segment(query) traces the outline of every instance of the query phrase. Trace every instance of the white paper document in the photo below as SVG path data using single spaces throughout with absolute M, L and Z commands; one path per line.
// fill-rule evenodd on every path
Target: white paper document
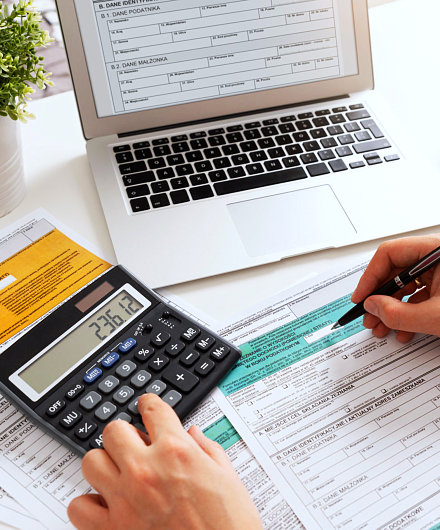
M 386 339 L 378 339 L 362 326 L 362 318 L 332 333 L 331 325 L 351 307 L 350 297 L 366 264 L 361 262 L 345 272 L 319 280 L 315 279 L 267 301 L 220 330 L 224 337 L 241 346 L 243 357 L 214 394 L 216 400 L 306 527 L 312 529 L 429 529 L 440 520 L 440 340 L 431 336 L 417 336 L 410 344 L 397 343 L 393 331 Z

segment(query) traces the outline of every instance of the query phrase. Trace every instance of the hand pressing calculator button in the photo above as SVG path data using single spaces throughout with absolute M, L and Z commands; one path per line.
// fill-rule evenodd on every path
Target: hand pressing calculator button
M 120 265 L 107 271 L 60 306 L 0 355 L 0 391 L 17 403 L 34 422 L 39 424 L 68 447 L 81 455 L 91 448 L 103 447 L 102 431 L 111 420 L 128 421 L 144 431 L 137 408 L 138 398 L 145 393 L 155 393 L 173 408 L 181 420 L 196 407 L 230 370 L 242 354 L 239 350 L 212 331 L 206 328 L 171 306 L 133 277 Z

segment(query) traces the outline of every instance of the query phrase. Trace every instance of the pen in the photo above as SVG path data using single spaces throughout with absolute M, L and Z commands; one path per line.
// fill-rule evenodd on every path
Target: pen
M 363 305 L 365 300 L 370 296 L 377 295 L 385 295 L 389 296 L 394 294 L 424 273 L 440 262 L 440 247 L 437 248 L 396 276 L 390 280 L 381 287 L 369 295 L 361 302 L 356 305 L 340 318 L 331 328 L 333 330 L 346 325 L 366 313 Z

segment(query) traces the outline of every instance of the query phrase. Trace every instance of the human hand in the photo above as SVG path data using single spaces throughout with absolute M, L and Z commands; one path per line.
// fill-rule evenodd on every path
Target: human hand
M 364 327 L 373 330 L 373 334 L 379 338 L 385 337 L 392 328 L 397 331 L 397 339 L 401 342 L 406 342 L 412 339 L 415 332 L 430 334 L 440 336 L 440 267 L 436 266 L 422 275 L 420 279 L 424 287 L 418 291 L 416 284 L 412 282 L 397 293 L 393 297 L 376 295 L 368 297 L 364 304 L 367 313 L 364 317 Z M 358 285 L 351 298 L 353 303 L 359 303 L 376 289 L 433 250 L 440 245 L 440 235 L 435 234 L 430 236 L 412 237 L 391 240 L 380 245 L 360 280 Z M 402 297 L 412 295 L 408 303 L 401 302 Z
M 199 428 L 193 426 L 186 433 L 173 409 L 156 395 L 147 394 L 139 398 L 138 408 L 149 437 L 141 433 L 135 427 L 124 421 L 113 421 L 106 426 L 103 433 L 103 449 L 90 450 L 83 458 L 82 467 L 84 476 L 99 494 L 87 494 L 74 499 L 68 507 L 68 517 L 79 530 L 100 529 L 106 530 L 165 529 L 169 530 L 262 529 L 258 512 L 246 489 L 239 479 L 221 446 L 205 437 Z

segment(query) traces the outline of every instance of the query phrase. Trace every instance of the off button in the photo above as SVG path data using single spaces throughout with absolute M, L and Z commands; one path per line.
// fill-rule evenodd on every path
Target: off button
M 57 415 L 60 411 L 64 409 L 67 403 L 63 400 L 57 400 L 51 405 L 50 405 L 46 411 L 46 413 L 49 417 L 53 417 Z

